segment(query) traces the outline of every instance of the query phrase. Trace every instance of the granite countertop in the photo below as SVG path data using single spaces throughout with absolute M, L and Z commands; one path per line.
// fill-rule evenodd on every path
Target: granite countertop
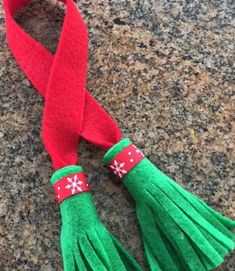
M 234 147 L 235 130 L 234 113 L 234 39 L 235 31 L 232 10 L 232 1 L 178 1 L 152 0 L 137 1 L 131 0 L 116 1 L 101 0 L 97 1 L 85 0 L 78 3 L 79 7 L 87 24 L 89 35 L 89 69 L 87 86 L 92 94 L 111 114 L 119 123 L 125 137 L 130 137 L 158 167 L 181 184 L 219 211 L 230 217 L 235 219 L 235 183 L 234 170 L 235 166 Z M 5 41 L 5 26 L 3 9 L 0 5 L 0 97 L 1 101 L 0 120 L 0 265 L 0 271 L 62 271 L 59 237 L 60 231 L 60 213 L 49 180 L 53 172 L 52 165 L 43 145 L 40 137 L 43 100 L 28 81 L 14 60 Z M 104 152 L 83 141 L 79 149 L 81 163 L 85 169 L 91 186 L 98 211 L 103 222 L 133 254 L 142 266 L 146 266 L 133 202 L 126 190 L 120 185 L 113 184 L 114 179 L 101 162 Z M 48 2 L 35 0 L 30 4 L 21 10 L 16 17 L 21 26 L 53 52 L 55 52 L 65 9 L 55 1 Z M 235 254 L 231 253 L 219 270 L 234 271 Z

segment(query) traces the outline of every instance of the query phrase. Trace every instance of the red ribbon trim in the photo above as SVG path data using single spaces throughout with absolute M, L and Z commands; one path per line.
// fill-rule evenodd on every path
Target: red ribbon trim
M 67 176 L 63 178 L 56 182 L 55 186 L 54 184 L 54 189 L 56 196 L 57 200 L 59 204 L 64 200 L 69 197 L 73 196 L 82 192 L 85 192 L 90 191 L 90 188 L 85 176 L 82 172 L 78 172 Z
M 113 172 L 116 175 L 118 179 L 121 179 L 134 167 L 145 157 L 143 153 L 135 146 L 132 144 L 131 144 L 125 148 L 115 157 L 113 159 L 108 166 Z

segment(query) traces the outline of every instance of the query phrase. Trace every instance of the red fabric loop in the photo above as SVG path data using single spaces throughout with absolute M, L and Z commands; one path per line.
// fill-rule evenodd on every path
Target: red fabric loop
M 56 53 L 53 55 L 42 45 L 27 34 L 15 21 L 13 17 L 15 11 L 30 0 L 4 0 L 4 4 L 6 19 L 6 33 L 9 46 L 17 62 L 37 90 L 45 99 L 45 108 L 43 118 L 42 136 L 44 144 L 52 160 L 55 169 L 77 163 L 78 155 L 78 144 L 80 136 L 92 143 L 105 148 L 109 148 L 118 142 L 121 138 L 121 133 L 117 124 L 89 93 L 86 88 L 86 82 L 88 55 L 88 36 L 85 24 L 73 0 L 61 1 L 67 3 L 66 12 Z

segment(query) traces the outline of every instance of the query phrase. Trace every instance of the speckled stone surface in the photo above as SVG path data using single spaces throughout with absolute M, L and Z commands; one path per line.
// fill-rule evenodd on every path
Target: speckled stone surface
M 82 0 L 78 4 L 87 24 L 89 35 L 89 70 L 87 86 L 92 93 L 119 123 L 124 136 L 130 136 L 133 140 L 158 167 L 219 211 L 230 217 L 235 219 L 235 157 L 234 145 L 235 131 L 234 110 L 235 106 L 234 53 L 235 22 L 233 18 L 233 1 L 181 0 L 172 1 L 160 0 L 100 0 L 96 1 Z M 40 137 L 43 100 L 28 81 L 14 60 L 5 42 L 4 24 L 4 14 L 1 5 L 0 13 L 0 171 L 0 271 L 62 271 L 59 242 L 60 226 L 60 213 L 49 180 L 53 169 Z M 147 271 L 133 201 L 122 186 L 114 184 L 113 177 L 102 165 L 103 151 L 82 141 L 80 148 L 80 161 L 84 168 L 90 181 L 98 211 L 103 222 L 125 245 L 132 253 L 143 267 Z M 16 17 L 21 26 L 53 52 L 55 52 L 64 14 L 64 8 L 55 2 L 35 1 L 21 10 Z M 235 253 L 226 258 L 226 262 L 219 270 L 234 271 Z

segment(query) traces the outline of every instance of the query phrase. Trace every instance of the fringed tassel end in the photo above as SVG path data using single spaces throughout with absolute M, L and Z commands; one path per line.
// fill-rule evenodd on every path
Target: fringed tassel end
M 98 271 L 108 271 L 117 270 L 124 271 L 141 270 L 141 269 L 134 260 L 127 252 L 125 249 L 114 237 L 101 223 L 96 223 L 98 224 L 91 226 L 93 227 L 88 226 L 88 229 L 81 232 L 77 234 L 76 238 L 69 236 L 69 242 L 68 239 L 68 233 L 64 233 L 68 230 L 62 230 L 61 239 L 61 243 L 64 266 L 65 271 L 91 270 Z
M 113 169 L 115 163 L 119 165 L 125 163 L 121 170 L 124 170 L 122 181 L 132 195 L 136 203 L 137 215 L 143 235 L 143 241 L 148 262 L 151 270 L 188 271 L 206 271 L 211 270 L 217 267 L 223 262 L 226 255 L 234 249 L 235 234 L 230 230 L 235 228 L 235 221 L 223 216 L 211 208 L 195 196 L 185 190 L 159 170 L 146 158 L 139 159 L 136 155 L 132 156 L 134 149 L 130 149 L 131 142 L 126 138 L 116 145 L 105 155 L 104 162 Z M 127 159 L 132 160 L 133 167 L 129 170 L 129 165 Z M 125 164 L 128 168 L 126 171 Z
M 142 270 L 132 257 L 126 250 L 105 227 L 98 218 L 91 194 L 89 191 L 84 191 L 88 186 L 79 174 L 82 172 L 82 168 L 78 166 L 69 166 L 58 171 L 53 175 L 51 180 L 58 198 L 63 198 L 67 192 L 68 193 L 67 189 L 72 189 L 73 195 L 60 202 L 60 207 L 62 219 L 61 244 L 62 253 L 64 268 L 65 271 L 92 270 L 97 271 L 111 271 L 115 270 L 126 271 L 140 271 Z M 76 194 L 77 189 L 79 192 Z

